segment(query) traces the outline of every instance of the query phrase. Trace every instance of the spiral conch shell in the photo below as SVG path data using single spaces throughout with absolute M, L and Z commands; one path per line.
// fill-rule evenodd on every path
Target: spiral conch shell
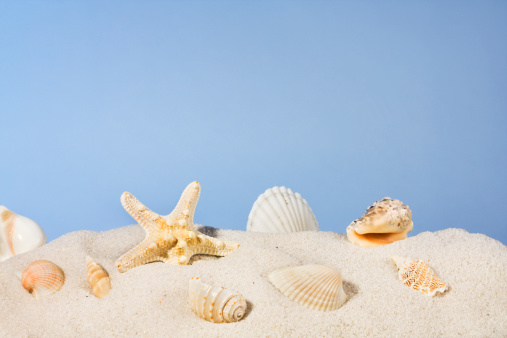
M 293 267 L 276 270 L 270 273 L 268 277 L 269 281 L 286 296 L 298 303 L 309 308 L 324 311 L 331 311 L 339 308 L 346 302 L 347 297 L 343 289 L 342 280 L 340 273 L 332 268 L 320 265 L 305 265 L 303 266 Z
M 63 285 L 65 281 L 65 275 L 61 268 L 52 262 L 45 260 L 37 260 L 32 263 L 26 268 L 22 274 L 21 279 L 22 286 L 32 294 L 37 299 L 57 292 Z
M 242 295 L 234 291 L 221 287 L 217 287 L 201 282 L 198 277 L 189 279 L 189 290 L 190 306 L 199 317 L 208 321 L 218 323 L 227 323 L 239 321 L 243 318 L 247 307 L 246 301 Z
M 416 261 L 409 258 L 405 258 L 397 256 L 393 256 L 392 258 L 396 264 L 399 270 L 398 274 L 399 278 L 404 284 L 429 296 L 434 296 L 438 292 L 444 292 L 447 288 L 447 284 L 439 279 L 429 266 L 422 261 Z
M 4 206 L 0 206 L 0 261 L 6 260 L 6 259 L 18 254 L 24 253 L 41 246 L 46 243 L 46 236 L 43 230 L 37 223 L 26 217 L 16 214 L 8 209 Z
M 384 199 L 377 201 L 367 209 L 364 215 L 360 218 L 352 222 L 346 229 L 348 240 L 354 244 L 365 247 L 373 247 L 388 244 L 406 238 L 408 233 L 413 229 L 412 214 L 408 206 L 403 204 L 401 201 L 385 197 Z
M 294 193 L 290 188 L 283 187 L 275 187 L 268 189 L 257 198 L 249 214 L 247 225 L 247 231 L 274 233 L 283 233 L 305 231 L 319 231 L 318 223 L 312 210 L 305 199 L 298 193 Z
M 98 298 L 102 298 L 108 294 L 111 288 L 110 279 L 108 273 L 104 270 L 102 266 L 98 264 L 88 255 L 86 258 L 86 263 L 88 276 L 88 280 L 95 296 Z

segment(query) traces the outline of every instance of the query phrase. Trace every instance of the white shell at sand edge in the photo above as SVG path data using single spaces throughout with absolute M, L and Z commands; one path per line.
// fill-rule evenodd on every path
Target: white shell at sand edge
M 253 206 L 249 215 L 247 225 L 247 231 L 274 233 L 284 233 L 304 231 L 319 231 L 318 223 L 313 212 L 306 201 L 299 193 L 294 193 L 290 188 L 283 187 L 275 187 L 268 189 L 258 197 Z
M 276 270 L 270 273 L 268 277 L 269 281 L 286 296 L 299 304 L 311 309 L 323 311 L 331 311 L 339 308 L 346 302 L 347 297 L 343 289 L 342 280 L 341 276 L 337 270 L 320 265 L 303 265 L 305 266 L 292 267 Z
M 27 252 L 43 245 L 46 243 L 46 236 L 42 228 L 34 221 L 26 217 L 16 214 L 8 209 L 4 206 L 0 206 L 0 261 L 5 260 L 15 255 Z

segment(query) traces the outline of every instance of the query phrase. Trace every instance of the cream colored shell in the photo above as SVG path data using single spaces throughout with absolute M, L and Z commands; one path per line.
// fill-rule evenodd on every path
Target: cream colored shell
M 299 193 L 294 193 L 290 188 L 283 187 L 275 187 L 268 189 L 257 198 L 249 214 L 247 225 L 247 231 L 275 233 L 283 233 L 305 231 L 319 231 L 318 223 L 313 212 L 306 201 Z
M 412 214 L 408 206 L 403 204 L 401 201 L 385 197 L 383 200 L 377 201 L 367 209 L 364 215 L 360 218 L 354 221 L 347 227 L 346 231 L 349 241 L 357 245 L 367 247 L 372 247 L 389 244 L 395 241 L 401 240 L 406 238 L 408 233 L 413 229 Z
M 199 278 L 191 278 L 189 281 L 189 300 L 190 306 L 195 313 L 201 318 L 214 323 L 224 323 L 235 322 L 241 320 L 245 314 L 247 306 L 246 301 L 242 295 L 234 291 L 221 287 L 217 287 L 201 282 Z
M 433 296 L 438 292 L 444 292 L 447 288 L 447 284 L 439 279 L 429 266 L 421 260 L 417 261 L 407 258 L 397 256 L 393 256 L 392 258 L 399 269 L 398 274 L 399 279 L 406 285 L 421 292 L 426 295 Z
M 6 260 L 6 259 L 18 254 L 24 253 L 41 246 L 46 243 L 46 235 L 40 226 L 32 220 L 26 217 L 16 214 L 8 209 L 4 206 L 0 206 L 0 261 Z
M 343 289 L 342 280 L 340 273 L 332 268 L 320 265 L 303 265 L 305 266 L 292 267 L 276 270 L 270 273 L 268 277 L 269 281 L 285 295 L 299 304 L 311 309 L 323 311 L 331 311 L 339 308 L 346 302 L 347 297 Z
M 26 268 L 22 274 L 21 279 L 22 286 L 32 294 L 36 298 L 40 298 L 57 292 L 63 285 L 65 281 L 65 275 L 61 268 L 52 262 L 45 260 L 37 260 L 32 263 Z
M 87 256 L 86 261 L 88 280 L 92 289 L 94 295 L 98 298 L 102 298 L 106 296 L 110 291 L 111 287 L 110 279 L 108 273 L 104 270 L 102 266 L 98 264 L 89 256 Z

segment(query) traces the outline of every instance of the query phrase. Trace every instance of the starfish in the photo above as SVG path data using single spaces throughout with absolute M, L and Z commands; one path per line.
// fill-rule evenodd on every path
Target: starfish
M 185 265 L 189 263 L 191 256 L 198 254 L 203 254 L 219 256 L 225 256 L 236 249 L 240 245 L 221 241 L 203 234 L 196 230 L 193 224 L 193 217 L 200 192 L 200 184 L 196 181 L 188 184 L 174 210 L 168 216 L 161 216 L 147 208 L 129 192 L 124 192 L 121 197 L 121 202 L 126 211 L 142 226 L 146 233 L 146 237 L 142 242 L 119 258 L 116 262 L 117 270 L 124 272 L 140 265 L 156 261 L 161 261 L 171 264 Z

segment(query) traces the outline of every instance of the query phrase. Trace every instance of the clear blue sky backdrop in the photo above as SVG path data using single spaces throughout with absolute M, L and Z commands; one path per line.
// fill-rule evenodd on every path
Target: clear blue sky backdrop
M 244 230 L 251 206 L 259 194 L 269 187 L 285 185 L 304 195 L 315 213 L 322 231 L 341 232 L 373 202 L 386 196 L 402 200 L 413 210 L 414 234 L 454 227 L 482 233 L 507 243 L 507 1 L 336 2 L 322 1 L 179 1 L 0 1 L 0 204 L 39 222 L 51 240 L 75 230 L 101 231 L 135 223 L 119 204 L 122 191 L 130 191 L 153 210 L 165 215 L 173 209 L 184 187 L 193 180 L 201 181 L 202 191 L 194 220 L 199 223 L 225 229 Z

